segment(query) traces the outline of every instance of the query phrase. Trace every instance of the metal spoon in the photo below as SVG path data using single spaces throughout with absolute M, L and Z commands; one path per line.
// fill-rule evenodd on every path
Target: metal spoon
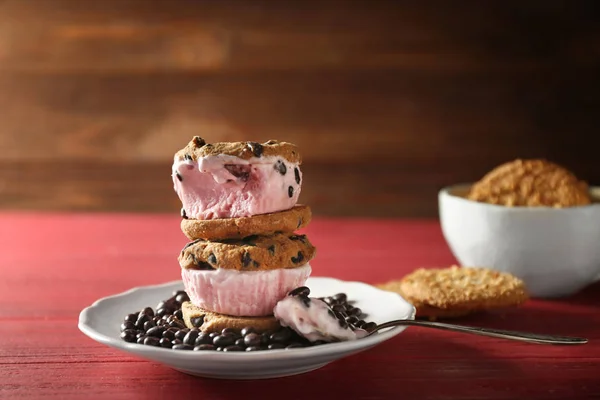
M 416 320 L 394 320 L 377 325 L 367 336 L 370 336 L 379 330 L 396 326 L 418 326 L 464 333 L 468 333 L 478 335 L 519 341 L 538 344 L 563 345 L 577 345 L 584 344 L 588 342 L 587 338 L 570 337 L 530 333 L 478 327 L 471 327 L 445 323 Z

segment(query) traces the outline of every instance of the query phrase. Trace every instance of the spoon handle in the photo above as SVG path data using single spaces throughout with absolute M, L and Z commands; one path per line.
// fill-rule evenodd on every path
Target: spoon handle
M 483 336 L 507 339 L 539 344 L 564 345 L 573 345 L 584 344 L 588 342 L 587 338 L 570 337 L 530 333 L 495 329 L 478 327 L 472 327 L 438 322 L 415 320 L 397 320 L 384 323 L 377 326 L 376 330 L 384 329 L 389 327 L 400 326 L 418 326 L 464 333 L 468 333 Z

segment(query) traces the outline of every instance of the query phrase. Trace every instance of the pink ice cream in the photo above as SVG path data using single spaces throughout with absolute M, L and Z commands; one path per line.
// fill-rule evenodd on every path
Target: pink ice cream
M 296 287 L 304 285 L 312 270 L 310 265 L 307 263 L 302 266 L 296 268 L 259 271 L 243 271 L 223 269 L 209 270 L 198 270 L 182 268 L 181 272 L 184 286 L 192 304 L 210 311 L 235 316 L 263 316 L 272 315 L 273 309 L 279 300 L 285 297 L 288 292 Z
M 245 160 L 234 156 L 221 154 L 207 156 L 195 161 L 190 158 L 179 160 L 175 158 L 172 170 L 174 188 L 182 203 L 186 216 L 193 219 L 210 219 L 244 217 L 287 210 L 295 206 L 301 191 L 302 173 L 297 163 L 293 163 L 282 157 L 274 156 L 255 157 Z
M 347 327 L 341 327 L 338 320 L 333 312 L 325 302 L 319 299 L 300 296 L 287 296 L 277 303 L 273 311 L 274 316 L 278 319 L 281 325 L 289 327 L 311 342 L 320 341 L 332 342 L 333 341 L 346 341 L 359 339 L 366 336 L 368 332 L 362 329 L 353 330 Z

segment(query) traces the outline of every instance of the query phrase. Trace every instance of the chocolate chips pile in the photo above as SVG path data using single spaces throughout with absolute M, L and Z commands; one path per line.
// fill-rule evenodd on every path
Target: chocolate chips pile
M 326 344 L 324 341 L 311 342 L 302 337 L 290 328 L 282 327 L 275 331 L 259 333 L 249 326 L 238 332 L 229 328 L 225 328 L 220 332 L 205 333 L 196 328 L 189 329 L 184 325 L 181 304 L 189 299 L 185 291 L 181 290 L 173 292 L 171 297 L 159 303 L 155 310 L 148 306 L 139 312 L 128 314 L 121 325 L 121 339 L 127 342 L 179 350 L 235 352 L 233 351 L 253 351 L 300 348 Z M 346 294 L 339 293 L 333 296 L 319 298 L 329 305 L 342 326 L 369 330 L 377 325 L 372 322 L 365 322 L 362 311 L 348 302 Z M 302 296 L 309 292 L 290 294 Z

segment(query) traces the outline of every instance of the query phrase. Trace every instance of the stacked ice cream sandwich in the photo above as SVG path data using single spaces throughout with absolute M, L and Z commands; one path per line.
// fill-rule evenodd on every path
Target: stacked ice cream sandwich
M 297 204 L 302 182 L 301 157 L 296 145 L 272 140 L 262 144 L 254 142 L 228 142 L 207 144 L 201 137 L 194 137 L 187 146 L 176 153 L 172 170 L 174 188 L 182 203 L 181 229 L 190 242 L 185 245 L 178 258 L 184 285 L 190 300 L 182 305 L 184 320 L 189 328 L 196 327 L 205 332 L 218 332 L 225 328 L 240 329 L 250 326 L 259 332 L 278 328 L 279 324 L 273 315 L 274 306 L 291 290 L 303 286 L 311 271 L 310 262 L 315 255 L 315 249 L 306 236 L 294 232 L 310 223 L 311 211 L 308 206 Z

